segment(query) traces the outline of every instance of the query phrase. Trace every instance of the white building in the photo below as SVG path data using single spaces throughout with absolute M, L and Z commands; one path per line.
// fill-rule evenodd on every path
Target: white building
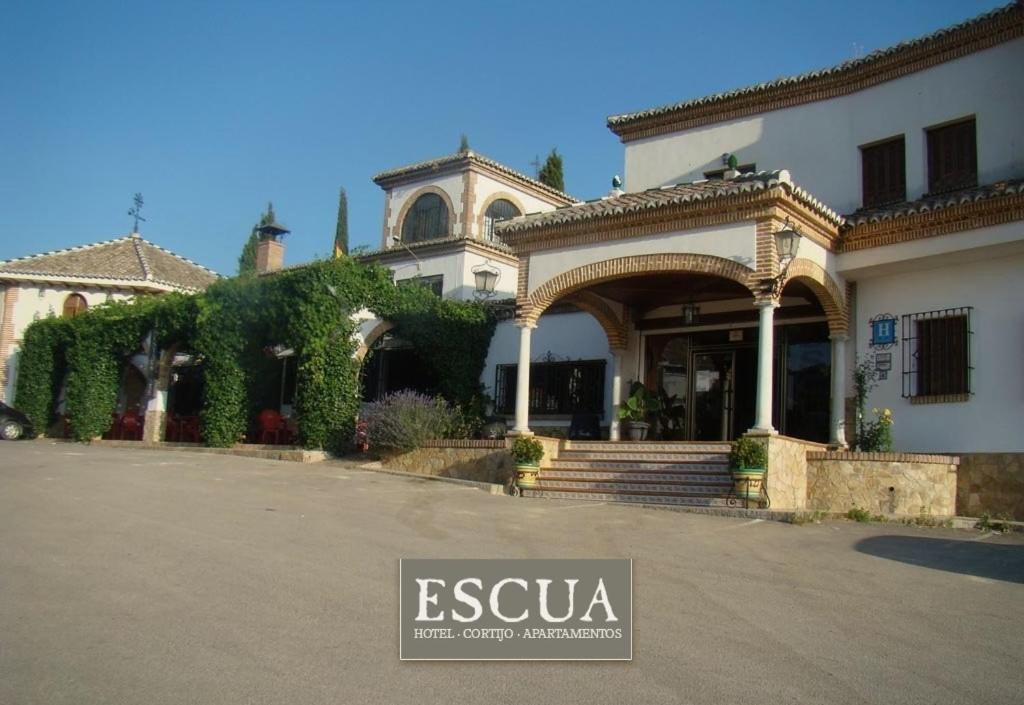
M 625 145 L 625 192 L 582 204 L 470 153 L 381 174 L 376 180 L 386 189 L 384 251 L 372 256 L 396 270 L 396 278 L 440 276 L 442 294 L 467 299 L 474 290 L 473 270 L 486 264 L 500 273 L 498 291 L 517 296 L 516 320 L 499 325 L 482 381 L 520 432 L 567 424 L 574 412 L 595 411 L 613 439 L 619 435 L 613 411 L 633 379 L 674 399 L 663 433 L 686 440 L 728 440 L 753 430 L 845 445 L 854 365 L 869 357 L 880 378 L 866 406 L 892 408 L 897 451 L 1024 452 L 1019 428 L 1024 417 L 1024 309 L 1020 296 L 1024 271 L 1024 7 L 1017 2 L 962 24 L 826 70 L 608 119 L 608 125 Z M 518 213 L 489 227 L 488 206 L 497 197 L 513 202 Z M 794 257 L 780 257 L 775 236 L 781 231 L 799 233 Z M 471 185 L 474 166 L 491 171 Z
M 136 233 L 124 237 L 0 262 L 0 400 L 12 401 L 16 390 L 18 354 L 24 330 L 35 320 L 52 316 L 74 316 L 94 306 L 110 301 L 126 300 L 138 295 L 152 295 L 174 291 L 189 293 L 203 290 L 218 278 L 216 273 L 145 240 Z

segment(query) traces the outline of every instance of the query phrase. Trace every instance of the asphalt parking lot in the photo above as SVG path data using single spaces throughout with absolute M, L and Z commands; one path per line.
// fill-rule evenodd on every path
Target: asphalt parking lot
M 1024 538 L 975 532 L 839 522 L 803 526 L 587 503 L 516 499 L 451 484 L 373 473 L 340 463 L 305 465 L 190 453 L 121 449 L 36 441 L 0 444 L 0 703 L 529 703 L 1015 703 L 1024 691 L 1020 655 L 1024 640 Z M 634 661 L 618 663 L 399 662 L 397 637 L 397 559 L 405 557 L 625 557 L 634 559 Z

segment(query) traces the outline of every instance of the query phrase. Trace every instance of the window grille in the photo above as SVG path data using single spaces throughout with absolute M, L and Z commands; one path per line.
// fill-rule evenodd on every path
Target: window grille
M 582 360 L 580 361 L 531 363 L 529 413 L 538 415 L 549 414 L 567 415 L 577 413 L 589 413 L 602 414 L 604 410 L 604 395 L 606 362 L 602 360 Z M 518 364 L 498 365 L 496 373 L 495 413 L 504 414 L 513 414 L 515 409 Z
M 862 169 L 863 207 L 868 208 L 906 200 L 905 149 L 905 141 L 902 135 L 894 139 L 868 146 L 861 147 Z
M 971 339 L 973 332 L 971 324 L 972 307 L 961 307 L 902 315 L 903 367 L 903 397 L 921 401 L 964 401 L 971 392 Z
M 494 224 L 501 221 L 517 217 L 523 214 L 519 210 L 512 202 L 505 199 L 498 199 L 489 205 L 485 213 L 484 219 L 485 231 L 485 238 L 489 241 L 494 241 Z
M 418 276 L 406 279 L 400 280 L 396 282 L 397 286 L 423 286 L 431 290 L 436 296 L 441 297 L 443 293 L 443 275 L 433 275 L 429 276 Z
M 408 212 L 402 225 L 402 242 L 411 243 L 438 238 L 442 238 L 448 236 L 449 216 L 447 205 L 441 197 L 434 193 L 428 193 L 418 197 Z

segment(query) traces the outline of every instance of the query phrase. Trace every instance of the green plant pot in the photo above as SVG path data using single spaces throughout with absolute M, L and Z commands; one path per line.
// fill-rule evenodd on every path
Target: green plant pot
M 735 495 L 741 499 L 748 501 L 759 503 L 761 498 L 766 471 L 766 468 L 740 468 L 732 470 L 732 475 Z
M 623 423 L 625 424 L 628 440 L 633 441 L 642 441 L 646 440 L 650 424 L 646 422 L 627 421 Z
M 517 462 L 515 481 L 517 487 L 521 489 L 531 489 L 536 487 L 538 482 L 539 465 L 535 464 L 518 464 Z

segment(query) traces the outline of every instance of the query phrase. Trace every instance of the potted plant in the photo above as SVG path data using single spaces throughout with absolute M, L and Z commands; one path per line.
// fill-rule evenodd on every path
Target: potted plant
M 733 444 L 729 457 L 729 464 L 733 478 L 735 494 L 746 502 L 753 501 L 760 502 L 767 466 L 767 453 L 765 443 L 751 438 L 741 438 Z
M 513 441 L 511 448 L 511 453 L 516 466 L 515 482 L 517 489 L 536 488 L 539 469 L 539 463 L 544 454 L 544 448 L 542 443 L 534 437 L 520 436 Z
M 618 417 L 623 423 L 630 441 L 642 441 L 646 439 L 650 425 L 647 420 L 650 415 L 657 412 L 661 409 L 661 403 L 657 396 L 653 394 L 640 382 L 634 382 L 630 391 L 630 395 L 625 402 L 621 404 L 618 410 Z

